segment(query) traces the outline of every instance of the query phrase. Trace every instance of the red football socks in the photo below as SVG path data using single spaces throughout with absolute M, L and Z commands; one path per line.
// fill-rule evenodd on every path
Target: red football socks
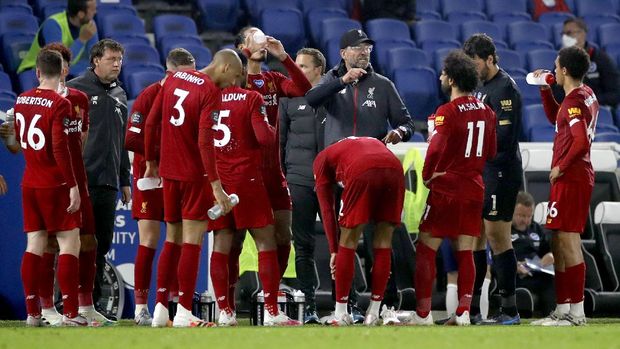
M 277 253 L 274 249 L 270 251 L 259 251 L 258 256 L 258 272 L 260 280 L 263 286 L 265 307 L 265 310 L 274 315 L 278 314 L 277 304 L 278 290 L 279 292 L 280 273 L 278 267 Z
M 336 293 L 336 302 L 343 303 L 347 303 L 354 275 L 354 266 L 355 250 L 347 247 L 339 246 L 336 257 L 335 285 Z
M 70 254 L 61 254 L 58 258 L 57 276 L 59 285 L 63 298 L 63 314 L 69 318 L 75 318 L 78 314 L 78 297 L 79 275 L 79 262 L 78 257 Z
M 25 297 L 27 314 L 34 316 L 40 315 L 41 312 L 38 294 L 38 286 L 39 280 L 38 276 L 40 272 L 40 265 L 42 257 L 26 251 L 23 256 L 21 267 L 21 275 Z
M 564 289 L 567 294 L 570 298 L 570 304 L 578 303 L 584 300 L 585 274 L 585 263 L 581 263 L 565 269 Z
M 41 259 L 41 271 L 39 274 L 39 296 L 42 309 L 43 308 L 51 308 L 54 306 L 53 297 L 54 288 L 55 270 L 55 253 L 44 253 Z
M 220 310 L 231 311 L 228 298 L 229 284 L 229 270 L 228 266 L 229 256 L 225 254 L 216 251 L 212 251 L 210 262 L 210 274 L 217 303 Z
M 376 301 L 381 301 L 384 295 L 386 286 L 390 275 L 391 267 L 391 248 L 374 248 L 374 262 L 372 270 L 372 287 L 371 300 Z
M 428 316 L 431 310 L 431 301 L 433 282 L 435 278 L 436 268 L 435 264 L 436 252 L 425 244 L 417 242 L 416 257 L 415 282 L 416 298 L 416 312 L 418 316 L 425 318 Z
M 148 301 L 148 296 L 151 278 L 152 268 L 152 264 L 156 250 L 139 244 L 135 260 L 134 279 L 135 283 L 134 288 L 135 304 L 146 304 Z
M 475 279 L 475 267 L 472 250 L 464 250 L 462 251 L 457 251 L 456 255 L 458 266 L 458 295 L 459 303 L 456 311 L 456 315 L 460 316 L 466 311 L 470 311 L 470 306 L 471 306 L 473 290 Z
M 177 270 L 178 274 L 179 292 L 179 304 L 188 310 L 192 310 L 192 302 L 196 284 L 200 258 L 201 246 L 199 245 L 184 243 L 182 248 Z
M 166 241 L 160 254 L 157 267 L 157 278 L 156 303 L 162 303 L 166 308 L 168 307 L 169 293 L 171 280 L 177 273 L 178 259 L 175 258 L 175 250 L 178 249 L 177 245 L 171 242 Z
M 78 300 L 80 306 L 89 306 L 93 305 L 93 300 L 92 296 L 96 274 L 96 249 L 80 252 L 79 257 L 79 277 Z
M 566 304 L 571 303 L 571 299 L 570 291 L 567 287 L 566 278 L 567 278 L 566 271 L 561 272 L 561 271 L 556 270 L 555 275 L 555 284 L 556 304 Z

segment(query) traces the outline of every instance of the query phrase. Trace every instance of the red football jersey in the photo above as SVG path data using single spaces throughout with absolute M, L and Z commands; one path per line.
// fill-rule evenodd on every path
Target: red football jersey
M 61 93 L 61 95 L 71 102 L 72 108 L 67 129 L 68 131 L 68 143 L 75 177 L 81 191 L 86 190 L 87 186 L 87 177 L 83 157 L 83 152 L 82 133 L 88 131 L 89 119 L 88 115 L 89 109 L 89 100 L 87 95 L 81 91 L 73 88 L 65 87 Z
M 259 92 L 263 97 L 269 122 L 272 126 L 276 128 L 276 134 L 278 134 L 279 125 L 278 120 L 278 114 L 279 98 L 284 97 L 297 97 L 304 96 L 306 92 L 312 88 L 311 84 L 307 79 L 301 70 L 289 56 L 283 63 L 291 79 L 278 72 L 262 72 L 259 74 L 248 74 L 247 79 L 247 89 Z M 280 168 L 280 162 L 279 137 L 277 137 L 275 145 L 269 149 L 264 149 L 263 167 L 270 168 Z
M 473 96 L 463 96 L 456 99 L 439 107 L 436 112 L 434 122 L 435 128 L 434 133 L 429 143 L 422 175 L 424 180 L 429 180 L 434 172 L 446 172 L 446 174 L 433 179 L 430 184 L 430 189 L 435 192 L 465 200 L 483 202 L 484 188 L 482 174 L 486 161 L 496 156 L 496 116 L 492 109 Z
M 161 145 L 159 171 L 161 177 L 182 181 L 201 181 L 206 173 L 210 181 L 214 181 L 218 179 L 215 163 L 215 156 L 212 126 L 219 113 L 221 92 L 206 74 L 193 70 L 175 72 L 167 78 L 156 98 L 146 122 L 145 147 L 145 157 L 147 161 L 157 159 L 156 150 L 157 129 L 161 124 Z
M 228 183 L 234 183 L 239 180 L 245 180 L 260 176 L 261 155 L 260 146 L 272 146 L 275 142 L 275 130 L 268 122 L 265 108 L 262 97 L 259 93 L 236 87 L 225 88 L 222 92 L 221 108 L 218 121 L 213 127 L 216 132 L 214 136 L 214 142 L 216 149 L 217 167 L 223 182 Z
M 71 103 L 53 90 L 34 88 L 19 95 L 15 104 L 15 121 L 16 139 L 20 144 L 24 154 L 26 164 L 22 183 L 22 187 L 39 188 L 51 188 L 65 184 L 70 188 L 77 185 L 73 171 L 68 143 L 68 126 L 71 113 Z
M 134 102 L 127 125 L 125 140 L 125 148 L 134 153 L 133 164 L 132 162 L 134 179 L 142 178 L 146 169 L 146 164 L 144 158 L 144 154 L 145 134 L 144 130 L 147 117 L 152 106 L 161 88 L 161 83 L 158 81 L 145 88 L 138 96 Z M 156 146 L 155 151 L 157 157 L 159 146 Z
M 556 133 L 553 146 L 552 168 L 558 166 L 563 174 L 561 178 L 568 181 L 582 181 L 594 185 L 594 173 L 590 159 L 590 150 L 595 131 L 599 110 L 599 104 L 596 97 L 591 89 L 586 84 L 572 91 L 566 96 L 561 105 L 557 104 L 550 90 L 541 91 L 546 114 L 550 122 L 556 126 Z
M 313 164 L 313 171 L 315 179 L 316 191 L 327 236 L 337 237 L 337 225 L 334 211 L 335 201 L 333 187 L 337 182 L 346 188 L 348 182 L 370 169 L 395 168 L 402 172 L 402 165 L 396 156 L 380 141 L 374 138 L 366 137 L 348 137 L 329 146 L 318 154 Z

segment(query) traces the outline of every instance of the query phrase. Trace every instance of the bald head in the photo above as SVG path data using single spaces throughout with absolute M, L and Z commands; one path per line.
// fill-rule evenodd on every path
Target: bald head
M 242 63 L 239 57 L 235 51 L 230 49 L 224 49 L 219 51 L 215 54 L 211 63 L 201 71 L 210 76 L 212 81 L 221 88 L 224 88 L 235 84 L 236 80 L 241 78 L 243 69 Z

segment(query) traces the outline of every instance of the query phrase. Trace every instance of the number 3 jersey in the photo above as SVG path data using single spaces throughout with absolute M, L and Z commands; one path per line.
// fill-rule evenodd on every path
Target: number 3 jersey
M 53 90 L 35 88 L 23 93 L 17 98 L 15 106 L 15 122 L 16 138 L 20 143 L 26 162 L 22 183 L 22 187 L 39 188 L 53 188 L 65 184 L 70 188 L 76 185 L 76 182 L 72 167 L 68 143 L 68 129 L 72 104 Z
M 257 92 L 244 89 L 235 86 L 224 89 L 222 93 L 221 108 L 218 119 L 213 127 L 215 131 L 214 142 L 216 149 L 217 167 L 223 183 L 233 183 L 244 182 L 254 178 L 261 178 L 261 148 L 275 145 L 275 129 L 269 123 L 262 96 Z
M 161 177 L 182 181 L 202 181 L 206 172 L 211 182 L 218 179 L 215 163 L 215 154 L 213 144 L 213 132 L 211 128 L 219 113 L 221 92 L 206 74 L 193 70 L 175 72 L 167 78 L 157 96 L 147 119 L 145 138 L 145 157 L 147 161 L 156 159 L 157 129 L 161 124 L 161 143 L 159 173 Z
M 496 115 L 489 107 L 473 96 L 463 96 L 456 99 L 439 107 L 435 114 L 435 131 L 429 145 L 422 174 L 425 181 L 430 179 L 434 172 L 446 172 L 446 174 L 433 179 L 430 184 L 430 189 L 434 192 L 461 199 L 479 202 L 483 201 L 484 188 L 482 174 L 486 161 L 493 158 L 496 154 Z

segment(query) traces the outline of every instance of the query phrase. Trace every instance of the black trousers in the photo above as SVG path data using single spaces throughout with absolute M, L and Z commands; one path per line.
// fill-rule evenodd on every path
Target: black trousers
M 118 193 L 117 189 L 109 186 L 94 186 L 89 188 L 89 192 L 93 207 L 95 226 L 95 236 L 97 240 L 96 271 L 96 275 L 93 293 L 93 299 L 96 305 L 101 295 L 101 287 L 103 283 L 103 272 L 105 264 L 105 256 L 110 249 L 112 243 L 116 210 L 116 201 Z
M 554 310 L 556 305 L 555 292 L 554 277 L 551 275 L 539 272 L 533 272 L 532 276 L 523 278 L 517 277 L 516 282 L 516 287 L 521 287 L 526 288 L 536 295 L 538 296 L 538 301 L 535 305 L 535 309 L 541 312 L 542 316 L 546 316 Z
M 319 206 L 317 197 L 313 187 L 309 186 L 299 185 L 288 183 L 292 201 L 292 226 L 293 240 L 295 251 L 295 263 L 298 283 L 301 290 L 305 295 L 306 306 L 310 310 L 315 310 L 315 290 L 318 285 L 318 281 L 316 277 L 315 270 L 314 249 L 315 251 L 315 228 L 316 216 L 319 211 Z

